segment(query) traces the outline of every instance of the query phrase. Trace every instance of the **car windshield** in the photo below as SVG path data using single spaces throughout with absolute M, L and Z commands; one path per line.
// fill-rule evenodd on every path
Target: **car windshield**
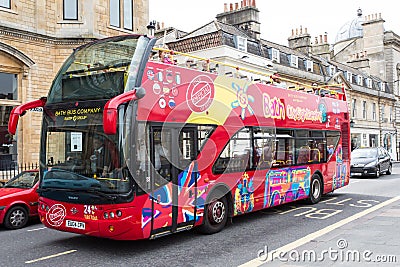
M 8 182 L 4 185 L 4 188 L 31 188 L 35 185 L 39 178 L 38 173 L 39 172 L 22 172 L 13 178 Z
M 357 149 L 353 151 L 352 150 L 351 157 L 354 158 L 376 158 L 377 156 L 377 150 L 376 148 L 373 148 L 369 149 Z

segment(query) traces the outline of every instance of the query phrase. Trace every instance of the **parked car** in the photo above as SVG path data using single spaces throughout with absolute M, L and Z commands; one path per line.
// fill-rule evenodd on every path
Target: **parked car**
M 351 152 L 351 158 L 350 175 L 351 177 L 372 176 L 378 178 L 382 174 L 392 174 L 392 165 L 391 158 L 389 154 L 385 148 L 381 147 L 372 147 L 370 148 L 360 148 L 356 149 Z
M 27 224 L 29 217 L 38 216 L 38 195 L 36 191 L 39 183 L 39 174 L 38 170 L 30 170 L 22 172 L 11 179 L 2 187 L 0 189 L 0 224 L 9 229 L 18 229 L 23 227 Z

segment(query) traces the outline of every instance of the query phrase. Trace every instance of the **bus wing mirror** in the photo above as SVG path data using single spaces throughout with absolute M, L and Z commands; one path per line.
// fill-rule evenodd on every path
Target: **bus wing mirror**
M 43 97 L 38 100 L 35 100 L 13 108 L 10 115 L 8 125 L 8 131 L 11 135 L 15 135 L 19 119 L 19 117 L 24 115 L 25 114 L 27 110 L 34 108 L 40 107 L 44 107 L 47 101 L 47 97 Z
M 126 92 L 111 99 L 107 102 L 104 108 L 103 115 L 103 125 L 104 133 L 110 135 L 116 135 L 118 116 L 118 107 L 122 104 L 135 100 L 142 99 L 145 95 L 145 88 L 140 87 L 130 91 Z

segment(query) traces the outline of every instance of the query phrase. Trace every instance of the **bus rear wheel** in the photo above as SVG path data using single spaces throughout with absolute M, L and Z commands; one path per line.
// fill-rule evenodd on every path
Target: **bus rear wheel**
M 216 233 L 222 230 L 226 224 L 228 216 L 228 212 L 227 201 L 226 196 L 223 196 L 219 198 L 213 197 L 210 203 L 206 205 L 204 216 L 204 220 L 203 225 L 200 226 L 199 229 L 200 232 L 206 234 L 211 234 Z
M 308 201 L 309 204 L 315 204 L 319 202 L 321 200 L 323 191 L 322 180 L 320 176 L 316 174 L 315 173 L 312 177 L 311 181 L 310 190 L 310 195 L 307 201 Z

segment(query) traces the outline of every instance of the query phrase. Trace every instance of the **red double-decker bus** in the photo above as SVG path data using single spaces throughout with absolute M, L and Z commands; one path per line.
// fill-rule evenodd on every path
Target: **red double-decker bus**
M 206 234 L 220 231 L 230 217 L 306 198 L 312 203 L 318 202 L 323 195 L 349 183 L 349 119 L 345 93 L 342 87 L 320 88 L 313 86 L 309 92 L 279 88 L 272 83 L 257 83 L 150 60 L 155 40 L 144 36 L 128 35 L 99 40 L 75 49 L 73 53 L 66 61 L 55 78 L 47 97 L 15 107 L 10 117 L 9 132 L 15 134 L 19 118 L 30 108 L 43 107 L 40 159 L 39 212 L 41 220 L 47 227 L 63 231 L 114 239 L 127 240 L 152 238 L 196 227 Z

